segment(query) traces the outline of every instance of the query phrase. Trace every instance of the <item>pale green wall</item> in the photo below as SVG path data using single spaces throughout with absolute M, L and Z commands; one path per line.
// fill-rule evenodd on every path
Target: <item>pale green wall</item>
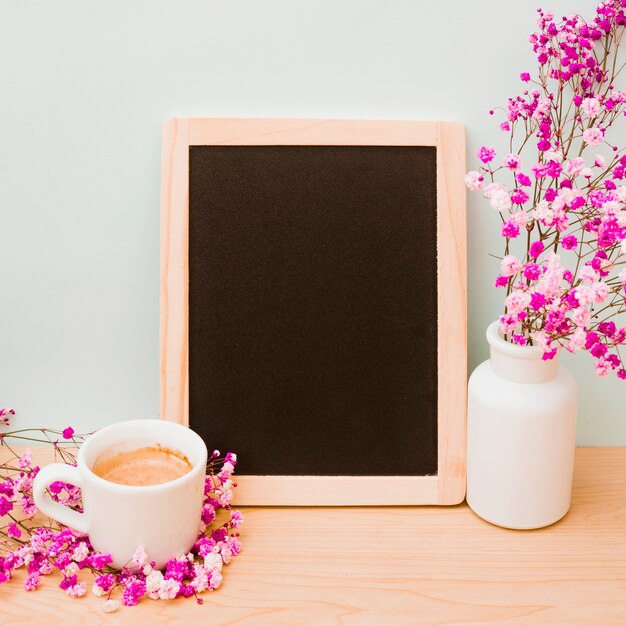
M 18 409 L 15 425 L 73 426 L 82 431 L 122 419 L 158 416 L 159 188 L 160 132 L 163 119 L 174 115 L 431 119 L 459 120 L 467 126 L 468 154 L 500 137 L 486 111 L 519 89 L 518 73 L 532 68 L 527 36 L 534 28 L 534 4 L 508 0 L 463 2 L 341 0 L 240 2 L 234 1 L 48 1 L 0 0 L 0 401 Z M 471 368 L 487 356 L 483 330 L 499 311 L 498 296 L 490 286 L 496 266 L 486 253 L 499 251 L 495 215 L 477 195 L 469 201 L 469 343 Z M 626 444 L 625 384 L 596 379 L 585 356 L 570 363 L 581 384 L 579 444 Z M 548 7 L 558 13 L 591 12 L 593 2 L 553 0 Z

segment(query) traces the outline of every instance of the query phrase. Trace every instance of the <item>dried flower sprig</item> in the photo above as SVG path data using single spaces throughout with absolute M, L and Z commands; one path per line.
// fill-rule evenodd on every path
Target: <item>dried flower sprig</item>
M 520 73 L 520 80 L 530 87 L 506 103 L 501 129 L 509 135 L 507 155 L 498 162 L 493 147 L 484 146 L 479 149 L 480 168 L 466 174 L 468 189 L 481 191 L 501 217 L 501 234 L 504 239 L 504 253 L 494 287 L 506 289 L 504 314 L 500 318 L 501 331 L 508 341 L 522 345 L 538 345 L 543 351 L 543 359 L 552 359 L 560 346 L 571 352 L 583 350 L 594 356 L 596 373 L 603 377 L 614 370 L 619 378 L 626 381 L 626 369 L 619 351 L 626 341 L 626 329 L 615 324 L 626 309 L 626 151 L 609 142 L 609 130 L 626 112 L 626 91 L 617 90 L 616 81 L 624 67 L 619 55 L 626 19 L 623 0 L 607 0 L 597 6 L 595 17 L 589 23 L 576 13 L 557 22 L 553 14 L 539 10 L 538 31 L 529 37 L 539 66 L 534 80 L 529 72 Z M 523 165 L 523 157 L 530 156 L 530 161 Z
M 204 602 L 200 596 L 204 591 L 217 589 L 222 581 L 222 570 L 241 550 L 238 530 L 244 520 L 241 512 L 231 509 L 232 490 L 237 485 L 231 480 L 237 463 L 236 455 L 230 452 L 223 456 L 217 450 L 212 453 L 208 462 L 199 535 L 190 552 L 169 561 L 162 570 L 158 570 L 142 548 L 138 547 L 132 560 L 121 570 L 111 568 L 111 557 L 94 550 L 87 536 L 40 515 L 33 501 L 32 484 L 40 468 L 34 465 L 30 449 L 18 455 L 10 445 L 27 441 L 52 445 L 56 461 L 75 465 L 75 450 L 90 434 L 77 434 L 69 427 L 61 431 L 50 429 L 23 429 L 0 434 L 0 444 L 9 451 L 9 458 L 0 465 L 0 583 L 8 582 L 16 569 L 27 568 L 24 590 L 32 591 L 40 587 L 43 577 L 57 570 L 63 575 L 59 586 L 69 597 L 78 598 L 87 592 L 86 571 L 91 575 L 93 594 L 104 598 L 103 611 L 108 612 L 116 611 L 120 603 L 133 607 L 144 597 L 155 599 L 173 599 L 179 597 L 194 597 L 198 603 Z M 50 484 L 49 493 L 53 499 L 81 511 L 80 489 L 62 482 Z M 230 517 L 218 525 L 216 521 L 220 509 L 227 511 Z

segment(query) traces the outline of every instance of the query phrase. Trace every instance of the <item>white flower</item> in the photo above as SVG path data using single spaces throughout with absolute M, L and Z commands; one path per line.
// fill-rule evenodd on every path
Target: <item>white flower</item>
M 111 599 L 108 600 L 103 603 L 103 611 L 106 613 L 111 613 L 117 611 L 119 607 L 119 601 Z
M 572 321 L 582 328 L 586 327 L 588 325 L 591 318 L 591 313 L 585 306 L 581 306 L 574 310 L 572 317 Z
M 132 561 L 136 567 L 143 567 L 148 561 L 147 555 L 143 546 L 139 546 L 135 551 L 132 557 Z
M 158 593 L 160 599 L 174 599 L 180 590 L 181 583 L 173 579 L 164 579 L 161 583 Z
M 617 213 L 616 217 L 617 221 L 619 227 L 622 228 L 626 227 L 626 210 L 622 210 Z
M 580 270 L 579 274 L 580 278 L 585 282 L 590 283 L 594 283 L 597 279 L 598 275 L 596 271 L 589 265 L 586 265 Z
M 501 266 L 501 273 L 507 276 L 512 276 L 516 274 L 520 271 L 522 267 L 522 263 L 513 255 L 507 255 L 502 259 Z
M 476 171 L 469 171 L 465 177 L 465 183 L 468 189 L 475 191 L 481 189 L 483 185 L 483 177 Z
M 94 584 L 91 589 L 92 594 L 96 596 L 97 597 L 101 597 L 105 592 L 99 585 L 95 584 Z
M 505 303 L 508 310 L 513 316 L 526 308 L 530 303 L 531 299 L 531 295 L 527 292 L 518 291 L 514 291 L 506 298 Z
M 586 307 L 594 302 L 595 295 L 591 287 L 585 286 L 583 285 L 576 288 L 575 296 L 577 300 L 581 306 Z
M 223 566 L 223 562 L 222 558 L 220 554 L 211 552 L 204 557 L 204 567 L 208 570 L 215 570 L 213 569 L 221 570 Z
M 525 210 L 521 209 L 521 210 L 514 212 L 508 213 L 508 220 L 516 225 L 521 229 L 528 223 L 528 215 Z
M 79 567 L 77 563 L 75 562 L 71 562 L 64 568 L 63 572 L 64 576 L 69 577 L 73 576 L 79 572 Z
M 606 201 L 602 206 L 603 211 L 605 216 L 609 217 L 613 217 L 617 215 L 621 208 L 621 203 L 616 201 Z
M 563 161 L 563 157 L 562 153 L 554 151 L 546 151 L 544 156 L 546 161 L 553 161 L 561 163 Z
M 508 191 L 500 189 L 496 189 L 491 193 L 490 202 L 491 206 L 495 209 L 500 212 L 504 211 L 508 211 L 512 206 L 512 202 Z
M 595 303 L 600 304 L 607 298 L 610 292 L 609 286 L 602 282 L 597 282 L 591 285 L 591 290 L 592 288 Z
M 548 204 L 545 200 L 538 202 L 533 212 L 533 217 L 548 226 L 552 225 L 553 219 L 553 213 Z
M 73 552 L 71 557 L 73 561 L 80 562 L 84 561 L 88 555 L 89 551 L 85 542 L 80 542 Z
M 626 203 L 626 186 L 618 186 L 616 190 L 616 193 L 618 198 L 621 202 Z
M 561 269 L 560 256 L 553 251 L 551 251 L 546 254 L 545 260 L 545 264 L 548 269 Z
M 483 197 L 490 199 L 493 193 L 497 191 L 506 191 L 506 187 L 500 183 L 490 183 L 484 190 Z
M 162 583 L 164 579 L 163 574 L 158 570 L 153 570 L 146 578 L 145 582 L 146 584 L 146 590 L 150 593 L 158 592 Z

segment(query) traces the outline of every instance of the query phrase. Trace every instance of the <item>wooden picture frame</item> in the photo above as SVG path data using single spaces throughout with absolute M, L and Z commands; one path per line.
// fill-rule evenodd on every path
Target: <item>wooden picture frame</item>
M 435 146 L 437 167 L 438 370 L 438 474 L 431 476 L 237 476 L 237 503 L 241 505 L 409 505 L 424 504 L 454 505 L 465 497 L 467 348 L 466 275 L 466 229 L 464 176 L 465 170 L 465 139 L 462 124 L 448 122 L 334 120 L 171 118 L 164 123 L 162 148 L 161 193 L 160 410 L 162 418 L 189 425 L 188 300 L 189 279 L 188 264 L 189 147 L 198 145 L 318 145 Z

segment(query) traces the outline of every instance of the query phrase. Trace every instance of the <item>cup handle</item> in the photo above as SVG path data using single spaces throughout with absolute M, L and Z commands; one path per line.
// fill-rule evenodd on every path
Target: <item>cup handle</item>
M 53 463 L 42 468 L 36 476 L 33 485 L 33 496 L 36 507 L 46 515 L 69 527 L 82 533 L 88 534 L 88 525 L 85 515 L 77 512 L 67 506 L 53 500 L 46 491 L 50 484 L 56 481 L 62 481 L 80 487 L 81 481 L 78 468 L 67 464 Z

